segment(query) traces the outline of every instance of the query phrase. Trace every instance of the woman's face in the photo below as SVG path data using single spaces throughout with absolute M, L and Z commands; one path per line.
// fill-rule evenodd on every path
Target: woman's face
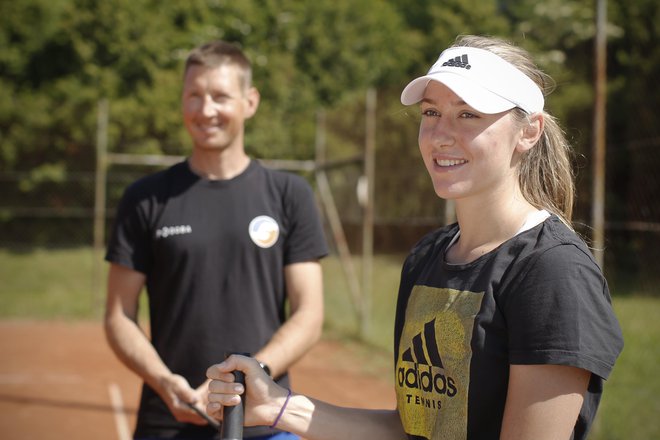
M 518 184 L 516 173 L 517 151 L 523 131 L 519 124 L 515 121 L 510 111 L 494 114 L 483 114 L 469 106 L 457 95 L 441 83 L 432 80 L 426 88 L 421 105 L 422 119 L 419 132 L 419 148 L 436 193 L 440 198 L 458 200 L 469 198 L 486 203 L 493 197 L 512 195 L 517 190 Z

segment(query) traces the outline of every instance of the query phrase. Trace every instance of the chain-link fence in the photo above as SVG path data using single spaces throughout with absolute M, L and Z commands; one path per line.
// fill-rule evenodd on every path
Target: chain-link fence
M 23 250 L 37 247 L 50 248 L 92 246 L 95 196 L 95 171 L 70 173 L 65 179 L 43 179 L 35 181 L 34 176 L 28 172 L 0 173 L 0 186 L 1 190 L 0 205 L 0 248 Z M 122 171 L 113 172 L 108 175 L 108 212 L 105 225 L 110 226 L 116 205 L 125 187 L 147 171 L 135 170 L 130 172 Z
M 605 272 L 614 292 L 618 294 L 637 294 L 658 295 L 660 248 L 660 180 L 655 170 L 660 168 L 660 139 L 608 147 L 608 188 L 605 247 Z M 0 248 L 24 251 L 37 247 L 46 248 L 93 246 L 95 172 L 70 173 L 65 179 L 36 179 L 28 172 L 0 173 Z M 374 227 L 374 249 L 377 253 L 406 252 L 423 233 L 444 223 L 442 201 L 434 200 L 434 206 L 425 206 L 417 215 L 400 217 L 385 215 L 379 210 L 378 188 L 376 188 L 376 215 Z M 349 166 L 332 170 L 329 174 L 329 181 L 352 250 L 360 252 L 362 227 L 360 206 L 356 199 L 356 187 L 361 174 L 361 168 Z M 154 167 L 136 166 L 111 166 L 107 173 L 106 237 L 113 220 L 115 208 L 125 187 L 142 175 L 155 171 Z M 589 241 L 591 233 L 584 197 L 579 197 L 583 206 L 576 214 L 576 229 Z M 622 179 L 621 163 L 612 163 L 612 158 L 625 157 L 627 162 L 625 169 L 626 178 Z M 401 171 L 418 174 L 424 170 L 420 167 Z M 402 197 L 411 197 L 402 187 Z M 626 182 L 625 186 L 614 184 L 622 181 Z
M 608 202 L 607 211 L 609 215 L 606 220 L 605 263 L 606 274 L 613 290 L 621 294 L 641 293 L 651 295 L 660 295 L 660 273 L 659 269 L 660 255 L 660 179 L 657 171 L 660 166 L 660 137 L 643 141 L 636 141 L 623 145 L 609 148 L 608 170 L 612 177 L 608 179 Z M 621 158 L 625 158 L 624 170 L 616 172 L 623 166 L 617 160 Z

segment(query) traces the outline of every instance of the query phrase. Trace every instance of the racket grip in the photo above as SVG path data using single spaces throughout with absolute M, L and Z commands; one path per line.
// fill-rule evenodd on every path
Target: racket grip
M 221 434 L 221 440 L 243 440 L 244 408 L 244 393 L 241 396 L 241 402 L 235 406 L 227 406 L 223 407 L 223 420 Z M 234 370 L 235 382 L 245 385 L 245 378 L 243 372 Z
M 242 440 L 243 436 L 245 393 L 240 395 L 241 401 L 238 405 L 232 406 L 223 406 L 223 421 L 221 429 L 221 440 Z M 245 377 L 243 372 L 237 370 L 233 372 L 236 383 L 240 383 L 245 387 Z

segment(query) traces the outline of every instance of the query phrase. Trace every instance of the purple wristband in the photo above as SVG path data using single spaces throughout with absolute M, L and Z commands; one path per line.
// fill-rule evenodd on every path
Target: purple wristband
M 290 389 L 287 389 L 288 393 L 285 401 L 281 408 L 279 413 L 274 422 L 270 427 L 271 428 L 275 428 L 279 422 L 286 408 L 292 393 Z

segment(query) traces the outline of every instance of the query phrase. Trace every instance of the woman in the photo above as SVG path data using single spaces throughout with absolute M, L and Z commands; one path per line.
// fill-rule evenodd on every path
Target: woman
M 570 226 L 574 187 L 567 142 L 557 122 L 544 110 L 544 93 L 550 81 L 523 50 L 496 38 L 464 36 L 443 52 L 427 74 L 410 82 L 400 98 L 404 105 L 419 103 L 422 116 L 419 133 L 420 152 L 438 197 L 455 201 L 457 222 L 424 236 L 407 258 L 402 271 L 395 325 L 395 384 L 398 409 L 378 411 L 335 407 L 274 386 L 251 359 L 236 356 L 209 368 L 209 413 L 219 418 L 222 405 L 236 405 L 244 388 L 233 382 L 232 369 L 247 373 L 247 399 L 246 424 L 273 424 L 311 439 L 404 439 L 584 439 L 593 421 L 604 384 L 623 345 L 620 328 L 612 310 L 607 283 L 589 251 Z

